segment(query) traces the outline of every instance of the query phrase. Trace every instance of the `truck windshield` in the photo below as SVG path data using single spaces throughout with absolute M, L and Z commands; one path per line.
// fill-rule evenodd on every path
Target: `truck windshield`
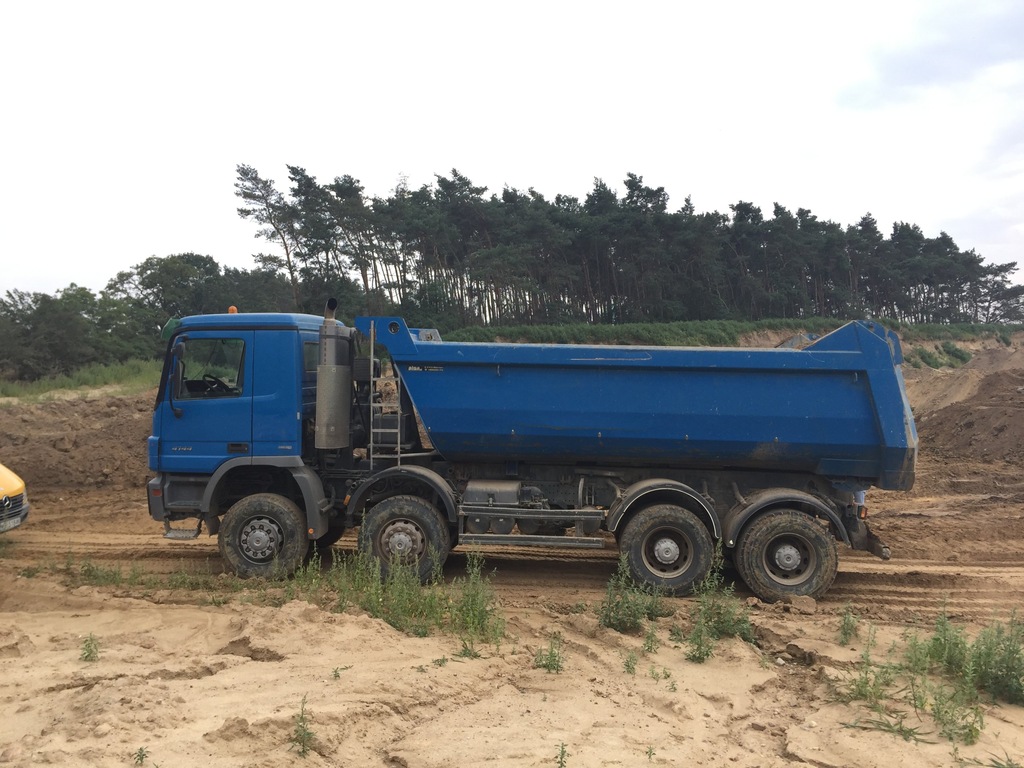
M 243 386 L 243 374 L 244 341 L 236 338 L 207 339 L 193 339 L 185 341 L 183 355 L 181 359 L 181 387 L 176 397 L 184 399 L 239 396 Z

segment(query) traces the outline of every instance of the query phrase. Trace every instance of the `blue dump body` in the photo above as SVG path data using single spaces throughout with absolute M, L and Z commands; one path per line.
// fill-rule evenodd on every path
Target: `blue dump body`
M 902 356 L 897 336 L 874 323 L 852 322 L 801 349 L 693 348 L 511 344 L 423 341 L 398 317 L 359 318 L 355 325 L 366 335 L 374 322 L 377 341 L 387 347 L 435 448 L 450 462 L 517 461 L 608 465 L 727 468 L 809 472 L 839 480 L 852 479 L 886 489 L 909 489 L 914 483 L 917 435 L 901 372 Z

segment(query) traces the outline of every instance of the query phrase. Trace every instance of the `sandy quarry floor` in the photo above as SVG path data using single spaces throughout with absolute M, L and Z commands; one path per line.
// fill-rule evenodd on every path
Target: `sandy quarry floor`
M 144 491 L 151 397 L 74 399 L 0 409 L 0 458 L 28 481 L 34 511 L 25 526 L 0 538 L 0 765 L 170 766 L 556 766 L 563 743 L 566 766 L 954 766 L 959 758 L 983 765 L 1024 764 L 1024 707 L 985 704 L 985 726 L 978 745 L 957 747 L 903 705 L 924 742 L 906 741 L 869 725 L 877 715 L 834 694 L 854 672 L 870 632 L 878 662 L 913 632 L 925 637 L 942 611 L 973 631 L 1024 606 L 1024 338 L 1012 346 L 978 345 L 970 365 L 956 371 L 906 371 L 924 448 L 914 492 L 870 496 L 873 525 L 894 551 L 889 563 L 844 550 L 834 589 L 814 606 L 752 606 L 759 646 L 723 641 L 707 664 L 693 664 L 668 634 L 673 623 L 687 628 L 691 599 L 669 600 L 677 615 L 658 620 L 658 650 L 644 654 L 643 639 L 600 628 L 594 615 L 616 561 L 613 550 L 555 559 L 493 552 L 486 559 L 507 625 L 507 640 L 474 659 L 459 658 L 459 640 L 445 636 L 411 638 L 364 614 L 329 612 L 299 600 L 276 605 L 271 597 L 229 591 L 82 585 L 70 576 L 87 564 L 146 574 L 220 573 L 215 540 L 168 541 L 146 512 Z M 563 637 L 564 670 L 556 675 L 534 667 L 534 655 L 557 631 Z M 303 700 L 315 743 L 305 759 L 289 744 Z M 845 647 L 838 644 L 839 618 L 846 609 L 860 617 L 861 636 Z M 81 661 L 82 642 L 91 634 L 100 642 L 97 661 Z M 461 574 L 466 560 L 456 551 L 445 570 L 447 578 Z M 623 668 L 631 652 L 638 658 L 635 675 Z

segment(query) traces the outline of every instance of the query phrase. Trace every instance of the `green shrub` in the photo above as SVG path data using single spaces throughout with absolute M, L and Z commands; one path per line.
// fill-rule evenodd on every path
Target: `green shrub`
M 754 636 L 748 610 L 734 595 L 734 586 L 725 584 L 722 574 L 722 555 L 720 545 L 716 550 L 711 569 L 695 590 L 697 604 L 691 611 L 692 628 L 686 639 L 688 647 L 686 658 L 701 664 L 713 655 L 715 642 L 719 639 L 729 637 L 738 637 L 748 642 L 753 642 Z
M 953 341 L 943 341 L 941 346 L 943 351 L 951 360 L 955 361 L 955 367 L 969 362 L 972 356 L 970 352 L 958 346 Z
M 937 355 L 923 347 L 914 347 L 913 351 L 914 355 L 922 361 L 927 366 L 934 369 L 938 369 L 943 366 L 943 362 Z
M 550 639 L 547 649 L 538 649 L 535 655 L 534 662 L 534 667 L 544 669 L 550 673 L 560 673 L 564 665 L 564 658 L 562 652 L 562 639 L 559 633 L 555 633 Z
M 453 581 L 449 600 L 447 630 L 455 634 L 471 647 L 477 641 L 496 643 L 504 636 L 504 619 L 499 615 L 494 591 L 488 579 L 483 573 L 484 560 L 479 553 L 471 552 L 467 555 L 466 578 Z
M 637 634 L 643 628 L 645 620 L 654 620 L 661 616 L 669 615 L 659 590 L 636 583 L 630 575 L 626 555 L 622 554 L 615 572 L 608 583 L 606 594 L 597 611 L 600 624 L 623 633 Z

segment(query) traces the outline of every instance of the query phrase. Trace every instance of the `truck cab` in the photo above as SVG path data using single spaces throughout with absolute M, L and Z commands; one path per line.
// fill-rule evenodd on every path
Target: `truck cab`
M 315 413 L 318 337 L 323 318 L 299 314 L 218 314 L 185 318 L 171 328 L 168 350 L 153 414 L 153 429 L 148 443 L 149 467 L 156 475 L 149 483 L 149 509 L 153 518 L 164 522 L 171 539 L 185 536 L 170 523 L 193 518 L 206 522 L 212 534 L 217 531 L 222 512 L 255 489 L 280 493 L 322 506 L 322 485 L 304 459 L 312 454 L 310 434 Z

